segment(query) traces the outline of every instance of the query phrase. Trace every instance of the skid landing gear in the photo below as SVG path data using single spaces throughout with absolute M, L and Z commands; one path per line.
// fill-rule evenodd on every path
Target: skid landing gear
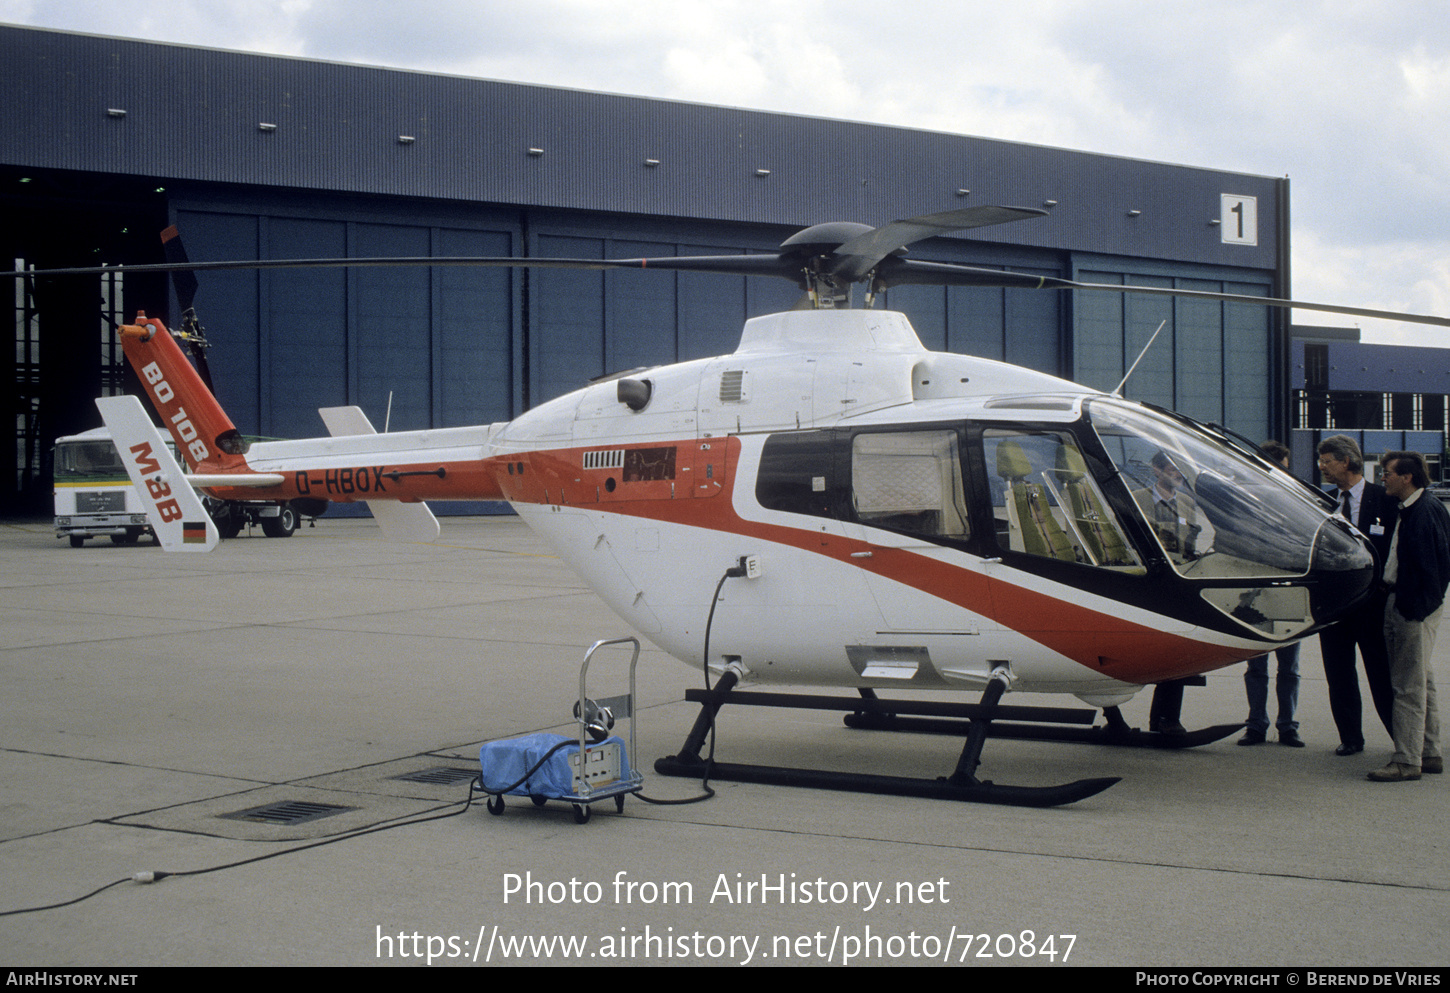
M 1147 731 L 1129 726 L 1117 707 L 1109 707 L 1102 710 L 1106 725 L 1090 729 L 1095 737 L 1088 739 L 1095 743 L 1131 747 L 1142 747 L 1164 749 L 1180 749 L 1199 746 L 1221 740 L 1242 730 L 1245 725 L 1241 723 L 1209 726 L 1178 734 Z
M 1046 808 L 1073 802 L 1095 795 L 1119 781 L 1119 777 L 1093 778 L 1049 787 L 1025 787 L 1001 785 L 975 777 L 989 725 L 1001 711 L 1022 718 L 1019 712 L 1036 708 L 1000 707 L 998 702 L 1007 684 L 1006 670 L 996 670 L 979 704 L 972 705 L 963 748 L 954 772 L 948 777 L 927 779 L 713 762 L 707 762 L 699 756 L 716 713 L 726 703 L 809 709 L 859 710 L 860 701 L 836 697 L 749 692 L 731 693 L 739 677 L 727 670 L 713 691 L 687 690 L 686 699 L 703 706 L 679 754 L 656 760 L 655 769 L 659 774 L 695 778 L 707 775 L 712 779 L 973 802 Z M 907 705 L 931 708 L 931 704 Z
M 1179 734 L 1156 733 L 1129 726 L 1117 707 L 1103 708 L 1104 726 L 1092 726 L 1097 711 L 1077 708 L 1025 707 L 999 707 L 998 719 L 992 722 L 987 733 L 991 737 L 1093 744 L 1143 748 L 1180 749 L 1205 745 L 1232 735 L 1242 729 L 1242 724 L 1214 725 Z M 964 734 L 969 720 L 979 705 L 938 702 L 933 703 L 880 700 L 871 689 L 862 689 L 844 719 L 846 726 L 858 729 L 893 731 L 960 736 Z
M 1192 748 L 1218 741 L 1243 729 L 1242 723 L 1221 723 L 1175 735 L 1130 727 L 1118 707 L 1102 707 L 1103 725 L 1091 726 L 1099 712 L 1078 707 L 1007 707 L 1001 707 L 987 734 L 995 738 L 1024 738 L 1033 741 L 1072 741 L 1087 745 L 1119 745 L 1126 748 Z M 845 726 L 866 731 L 910 731 L 920 735 L 965 735 L 967 722 L 980 707 L 969 703 L 925 703 L 878 699 L 874 690 L 861 690 L 861 699 L 845 717 Z M 1186 686 L 1205 686 L 1209 683 L 1201 675 L 1183 680 Z

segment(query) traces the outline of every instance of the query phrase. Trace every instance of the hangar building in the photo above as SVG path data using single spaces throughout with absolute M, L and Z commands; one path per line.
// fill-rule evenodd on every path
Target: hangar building
M 4 249 L 17 268 L 161 262 L 160 229 L 177 224 L 192 260 L 316 257 L 509 255 L 603 257 L 772 251 L 795 230 L 823 220 L 885 221 L 983 203 L 1049 207 L 1049 217 L 914 244 L 912 255 L 1097 282 L 1150 284 L 1288 297 L 1288 180 L 1193 168 L 962 135 L 0 25 L 0 188 Z M 499 421 L 607 372 L 733 351 L 744 318 L 792 306 L 800 292 L 785 281 L 685 273 L 428 268 L 203 272 L 196 306 L 214 344 L 210 359 L 220 398 L 244 433 L 280 437 L 322 434 L 315 407 L 354 403 L 395 430 Z M 884 303 L 908 314 L 928 347 L 1001 358 L 1111 390 L 1162 320 L 1167 326 L 1124 392 L 1258 438 L 1287 431 L 1288 315 L 1251 305 L 1080 292 L 901 286 Z M 15 280 L 16 349 L 0 375 L 13 384 L 14 426 L 0 455 L 16 467 L 0 492 L 7 508 L 38 508 L 48 503 L 50 439 L 97 425 L 92 398 L 126 387 L 113 327 L 139 310 L 176 321 L 175 299 L 160 276 L 123 275 Z
M 1292 437 L 1293 465 L 1301 476 L 1319 481 L 1315 463 L 1317 445 L 1324 437 L 1346 433 L 1358 443 L 1370 467 L 1365 473 L 1377 482 L 1383 481 L 1378 461 L 1386 451 L 1418 451 L 1426 457 L 1433 487 L 1445 499 L 1450 498 L 1450 488 L 1444 487 L 1446 437 L 1450 429 L 1450 349 L 1435 347 L 1361 343 L 1357 329 L 1295 325 L 1292 332 L 1290 378 L 1293 425 Z

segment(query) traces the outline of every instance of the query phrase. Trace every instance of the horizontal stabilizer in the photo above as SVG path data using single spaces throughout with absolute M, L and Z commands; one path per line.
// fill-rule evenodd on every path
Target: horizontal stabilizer
M 424 503 L 402 503 L 374 500 L 365 502 L 385 537 L 397 542 L 433 542 L 438 538 L 441 528 L 435 516 Z M 319 408 L 319 413 L 333 437 L 373 434 L 377 433 L 363 411 L 357 406 Z
M 133 396 L 97 398 L 96 403 L 134 486 L 146 509 L 149 523 L 165 551 L 210 551 L 219 541 L 219 533 L 190 483 L 146 413 L 139 399 Z
M 281 485 L 286 481 L 284 475 L 273 473 L 255 473 L 239 474 L 191 474 L 186 477 L 192 486 L 200 488 L 219 487 L 263 488 Z

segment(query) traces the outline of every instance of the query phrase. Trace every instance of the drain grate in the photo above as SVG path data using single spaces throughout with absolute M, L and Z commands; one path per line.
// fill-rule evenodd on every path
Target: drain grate
M 478 773 L 476 769 L 446 766 L 431 768 L 399 775 L 391 778 L 404 781 L 425 783 L 434 785 L 449 786 L 472 780 L 477 777 Z
M 305 823 L 356 809 L 352 807 L 303 801 L 283 801 L 220 815 L 223 819 L 229 819 L 281 825 L 296 825 Z

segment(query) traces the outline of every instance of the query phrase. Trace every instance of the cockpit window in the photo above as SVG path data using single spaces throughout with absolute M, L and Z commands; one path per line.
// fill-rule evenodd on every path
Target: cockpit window
M 1300 493 L 1254 463 L 1166 418 L 1136 407 L 1107 400 L 1093 400 L 1089 406 L 1091 421 L 1109 456 L 1119 470 L 1145 520 L 1174 568 L 1186 577 L 1212 579 L 1295 577 L 1308 573 L 1316 537 L 1325 515 Z
M 1133 551 L 1090 472 L 1074 437 L 1068 432 L 989 429 L 983 433 L 983 447 L 992 488 L 998 543 L 1003 549 L 1082 564 L 1142 571 L 1141 563 Z
M 1321 577 L 1318 596 L 1326 609 L 1355 596 L 1372 573 L 1373 561 L 1366 547 L 1341 520 L 1328 516 L 1299 486 L 1266 465 L 1262 465 L 1163 415 L 1112 399 L 1095 399 L 1088 403 L 1089 420 L 1171 566 L 1185 578 L 1202 582 L 1200 597 L 1231 618 L 1265 636 L 1284 640 L 1299 636 L 1316 621 L 1309 587 L 1294 580 L 1314 574 Z

